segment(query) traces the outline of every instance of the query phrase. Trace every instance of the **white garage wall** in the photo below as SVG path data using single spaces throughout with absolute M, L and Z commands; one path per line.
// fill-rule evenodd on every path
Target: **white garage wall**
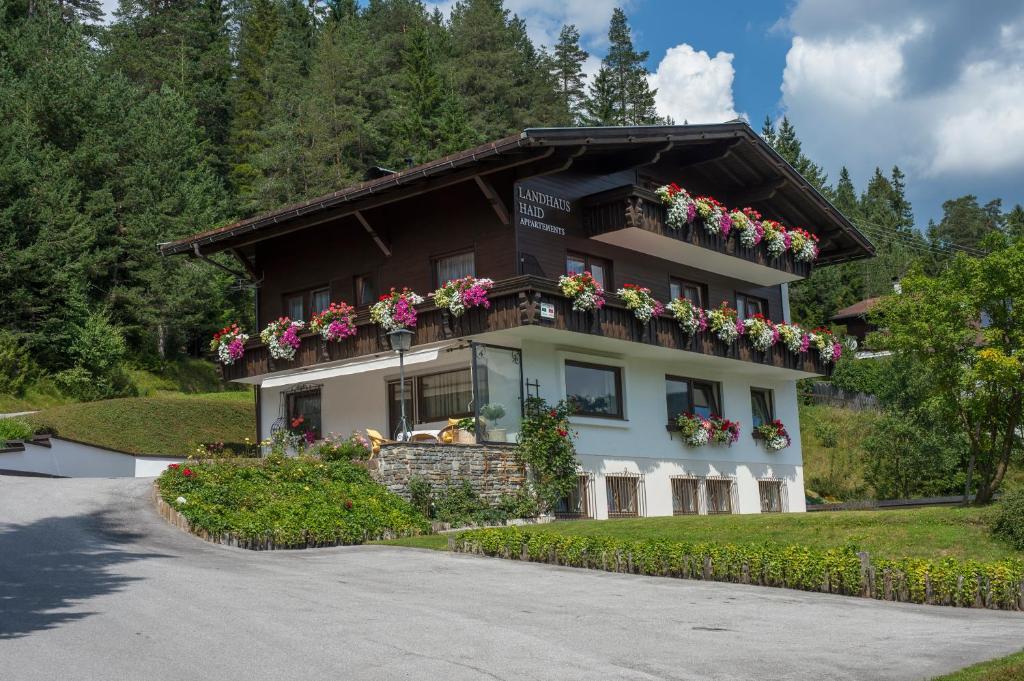
M 134 456 L 57 438 L 51 436 L 50 447 L 26 443 L 24 451 L 0 454 L 0 469 L 65 477 L 146 477 L 159 475 L 170 463 L 183 462 L 184 458 Z

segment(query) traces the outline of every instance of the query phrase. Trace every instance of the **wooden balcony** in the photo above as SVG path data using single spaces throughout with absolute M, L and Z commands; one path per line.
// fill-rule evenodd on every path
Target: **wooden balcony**
M 581 202 L 583 227 L 591 238 L 702 269 L 713 271 L 764 286 L 771 286 L 806 278 L 811 273 L 811 263 L 795 261 L 790 251 L 776 258 L 770 257 L 763 246 L 745 247 L 731 234 L 729 238 L 707 233 L 698 221 L 675 230 L 667 225 L 667 209 L 654 192 L 639 186 L 629 185 L 585 197 Z
M 495 283 L 489 297 L 492 307 L 468 310 L 461 318 L 455 318 L 446 311 L 427 303 L 419 307 L 414 346 L 531 326 L 592 335 L 747 362 L 819 375 L 830 374 L 832 365 L 823 365 L 815 352 L 795 355 L 778 345 L 762 353 L 753 349 L 743 336 L 733 345 L 727 345 L 706 332 L 688 338 L 671 317 L 666 315 L 642 325 L 616 295 L 606 294 L 607 305 L 597 313 L 574 311 L 570 300 L 563 296 L 554 281 L 531 276 L 520 276 Z M 310 332 L 301 336 L 302 343 L 293 360 L 274 360 L 262 342 L 250 342 L 242 359 L 222 369 L 225 380 L 252 381 L 261 376 L 391 351 L 388 339 L 381 329 L 370 321 L 366 311 L 356 317 L 358 331 L 356 335 L 341 342 L 327 342 Z M 541 314 L 541 303 L 553 305 L 553 319 Z

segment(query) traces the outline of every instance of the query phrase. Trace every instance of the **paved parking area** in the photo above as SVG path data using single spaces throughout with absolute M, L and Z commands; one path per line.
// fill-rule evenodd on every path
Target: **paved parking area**
M 1024 648 L 1024 614 L 896 604 L 785 590 L 613 574 L 415 550 L 372 546 L 293 552 L 256 553 L 206 544 L 164 524 L 149 505 L 149 481 L 125 479 L 56 480 L 0 476 L 0 680 L 146 680 L 378 679 L 537 679 L 896 680 L 917 681 Z

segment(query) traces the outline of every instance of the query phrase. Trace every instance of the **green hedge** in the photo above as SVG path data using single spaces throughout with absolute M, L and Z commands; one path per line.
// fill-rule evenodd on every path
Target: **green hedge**
M 872 558 L 851 545 L 825 550 L 768 543 L 744 545 L 647 540 L 633 541 L 604 537 L 575 536 L 545 531 L 508 527 L 465 531 L 453 539 L 454 551 L 619 572 L 756 584 L 920 603 L 1012 609 L 1024 609 L 1024 560 L 1014 559 L 983 563 L 977 561 L 908 559 L 890 560 Z

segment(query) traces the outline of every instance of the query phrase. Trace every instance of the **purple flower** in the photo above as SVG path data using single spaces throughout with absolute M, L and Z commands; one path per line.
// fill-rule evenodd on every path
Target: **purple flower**
M 468 308 L 481 306 L 485 308 L 490 308 L 490 303 L 487 297 L 487 290 L 483 287 L 478 285 L 474 285 L 463 291 L 461 295 L 464 306 Z
M 701 331 L 706 331 L 708 327 L 708 323 L 706 314 L 703 309 L 697 309 L 699 321 L 698 322 L 700 332 Z
M 810 345 L 810 337 L 808 334 L 804 333 L 801 339 L 800 352 L 802 353 L 806 353 Z
M 691 202 L 687 208 L 687 222 L 692 223 L 696 216 L 697 208 L 695 203 Z
M 760 243 L 763 238 L 765 231 L 760 223 L 755 223 L 754 229 L 755 233 L 754 244 L 756 245 Z
M 408 302 L 405 298 L 399 298 L 396 304 L 393 317 L 398 324 L 403 327 L 415 327 L 417 320 L 416 311 Z
M 739 335 L 744 335 L 746 331 L 746 328 L 742 321 L 741 322 L 738 318 L 735 323 L 736 330 Z
M 281 336 L 281 342 L 284 344 L 296 349 L 300 348 L 301 341 L 297 333 L 296 327 L 290 325 Z
M 729 214 L 723 211 L 721 215 L 720 222 L 720 230 L 724 238 L 728 236 L 732 226 L 731 218 Z
M 833 344 L 833 361 L 837 361 L 840 357 L 842 353 L 842 348 L 841 343 L 837 342 Z
M 240 338 L 233 338 L 228 345 L 228 354 L 232 361 L 240 359 L 244 353 L 244 345 Z
M 315 440 L 315 436 L 313 431 L 305 431 L 304 436 L 305 442 L 309 445 L 313 444 Z
M 790 249 L 792 245 L 792 235 L 788 232 L 784 232 L 784 244 L 786 249 Z
M 329 324 L 327 331 L 327 336 L 329 340 L 338 341 L 355 334 L 356 330 L 345 321 L 335 319 Z

